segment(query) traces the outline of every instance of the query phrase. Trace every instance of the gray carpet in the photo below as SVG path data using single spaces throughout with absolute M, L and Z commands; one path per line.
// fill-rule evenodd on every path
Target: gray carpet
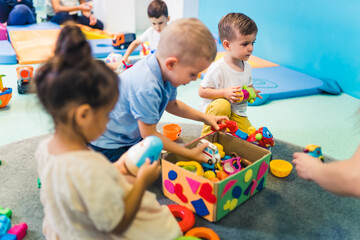
M 294 169 L 287 178 L 278 178 L 269 173 L 267 185 L 262 192 L 255 195 L 232 212 L 216 223 L 211 223 L 197 216 L 195 226 L 202 226 L 211 228 L 223 239 L 334 239 L 360 239 L 360 199 L 339 197 L 323 190 L 313 183 L 298 178 Z M 43 216 L 43 209 L 39 200 L 39 191 L 37 184 L 36 164 L 34 158 L 34 152 L 38 144 L 45 136 L 39 136 L 0 147 L 0 159 L 3 163 L 0 167 L 0 206 L 4 208 L 8 207 L 13 210 L 12 225 L 21 222 L 25 222 L 30 226 L 25 239 L 44 239 L 41 233 L 41 224 Z M 291 160 L 294 151 L 301 151 L 300 147 L 277 140 L 273 152 L 273 159 L 279 159 Z M 201 125 L 180 124 L 183 130 L 181 138 L 176 141 L 183 144 L 200 135 Z M 162 195 L 161 188 L 161 180 L 159 179 L 150 190 L 156 193 L 160 202 L 164 204 L 174 203 Z M 326 158 L 326 162 L 332 159 Z M 161 125 L 157 128 L 161 130 Z

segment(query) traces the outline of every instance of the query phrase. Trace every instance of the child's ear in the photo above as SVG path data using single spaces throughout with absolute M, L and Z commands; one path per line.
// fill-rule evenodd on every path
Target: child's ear
M 78 107 L 75 112 L 75 119 L 76 123 L 80 126 L 82 126 L 88 122 L 92 113 L 92 109 L 90 105 L 88 104 L 83 104 Z
M 169 22 L 170 18 L 170 16 L 167 17 L 167 22 Z
M 222 44 L 225 50 L 229 51 L 230 49 L 230 42 L 228 40 L 224 40 Z
M 171 71 L 172 70 L 173 70 L 175 66 L 178 62 L 178 59 L 175 57 L 168 57 L 165 61 L 165 65 L 167 69 Z

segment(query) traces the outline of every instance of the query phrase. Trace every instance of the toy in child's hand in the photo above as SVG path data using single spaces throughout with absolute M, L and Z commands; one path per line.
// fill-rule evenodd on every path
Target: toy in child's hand
M 150 47 L 149 42 L 145 42 L 141 44 L 142 48 L 140 52 L 140 56 L 145 56 L 149 54 L 150 54 Z
M 133 33 L 117 33 L 119 34 L 114 34 L 113 40 L 112 42 L 112 46 L 116 49 L 123 49 L 128 48 L 129 45 L 136 39 L 136 35 Z
M 323 162 L 324 162 L 324 158 L 322 154 L 321 146 L 320 146 L 313 144 L 308 144 L 303 151 L 308 154 L 316 158 L 318 158 Z
M 31 89 L 31 84 L 33 77 L 33 70 L 34 70 L 32 66 L 20 66 L 16 68 L 17 72 L 17 76 L 18 80 L 17 81 L 18 93 L 23 94 L 29 92 Z
M 217 147 L 212 143 L 204 139 L 201 139 L 199 144 L 197 145 L 201 144 L 208 143 L 208 146 L 203 150 L 203 154 L 208 158 L 208 164 L 215 164 L 220 161 L 221 158 Z
M 120 54 L 111 52 L 106 58 L 105 61 L 105 63 L 117 63 L 121 62 L 122 58 L 122 55 Z
M 249 87 L 245 85 L 244 85 L 241 90 L 240 90 L 236 93 L 241 94 L 241 95 L 236 102 L 248 101 L 249 103 L 253 103 L 255 101 L 256 97 L 256 93 L 254 88 L 253 87 Z
M 152 163 L 158 160 L 160 156 L 161 152 L 163 148 L 163 144 L 160 138 L 156 136 L 148 136 L 142 141 L 131 147 L 128 151 L 128 157 L 125 162 L 125 165 L 128 171 L 132 174 L 136 176 L 139 169 L 145 162 L 145 161 L 148 157 Z
M 5 77 L 5 75 L 0 75 L 0 108 L 7 106 L 7 105 L 11 99 L 12 95 L 12 88 L 6 88 L 3 86 L 2 77 Z

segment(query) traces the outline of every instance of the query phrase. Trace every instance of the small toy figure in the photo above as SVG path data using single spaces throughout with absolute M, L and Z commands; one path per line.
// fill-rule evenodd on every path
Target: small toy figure
M 257 131 L 256 129 L 252 127 L 251 131 L 249 128 L 249 132 L 252 132 L 252 134 L 250 134 L 247 140 L 248 141 L 257 143 L 258 145 L 266 148 L 273 147 L 275 143 L 274 144 L 273 136 L 267 127 L 260 127 Z
M 119 54 L 111 52 L 106 58 L 105 61 L 105 63 L 116 63 L 121 62 L 122 56 L 123 55 Z
M 9 102 L 12 96 L 12 88 L 6 88 L 3 86 L 2 77 L 5 77 L 5 75 L 0 75 L 0 108 L 4 108 Z
M 221 158 L 218 150 L 216 146 L 212 143 L 204 139 L 201 139 L 199 144 L 208 143 L 209 143 L 208 147 L 207 147 L 203 150 L 203 154 L 204 154 L 209 158 L 208 160 L 208 164 L 215 164 L 220 161 Z
M 17 81 L 18 89 L 18 93 L 22 94 L 26 93 L 30 91 L 31 83 L 33 76 L 33 70 L 34 70 L 32 66 L 20 66 L 16 69 L 17 71 L 17 76 L 18 80 Z
M 323 162 L 324 162 L 324 158 L 322 154 L 321 146 L 320 146 L 313 144 L 308 144 L 303 151 L 308 154 L 314 157 L 318 158 Z
M 148 136 L 142 141 L 131 147 L 128 151 L 128 157 L 125 162 L 125 165 L 128 171 L 135 176 L 137 175 L 138 170 L 145 162 L 146 158 L 150 159 L 151 163 L 158 160 L 160 156 L 161 152 L 163 148 L 163 144 L 160 138 L 156 136 Z
M 112 42 L 112 46 L 116 49 L 123 49 L 128 48 L 129 45 L 136 39 L 136 35 L 133 33 L 121 33 L 117 34 L 114 34 L 114 37 Z

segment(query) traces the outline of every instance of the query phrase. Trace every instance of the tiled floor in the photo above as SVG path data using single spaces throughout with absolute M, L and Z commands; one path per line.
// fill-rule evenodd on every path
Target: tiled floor
M 324 154 L 339 159 L 345 159 L 351 157 L 360 142 L 360 116 L 357 112 L 360 106 L 360 100 L 352 97 L 346 94 L 335 96 L 323 94 L 304 97 L 273 101 L 261 106 L 253 107 L 248 107 L 248 112 L 249 118 L 255 127 L 267 126 L 276 138 L 298 145 L 304 146 L 310 143 L 321 145 Z M 0 109 L 0 146 L 20 140 L 47 133 L 53 130 L 50 118 L 44 112 L 39 105 L 34 94 L 26 95 L 18 95 L 16 85 L 16 67 L 19 65 L 0 65 L 0 73 L 7 76 L 3 78 L 4 86 L 13 88 L 13 96 L 7 108 Z M 178 98 L 196 109 L 200 100 L 197 92 L 200 83 L 200 79 L 185 86 L 178 87 Z M 160 121 L 179 123 L 197 123 L 191 120 L 183 119 L 171 115 L 166 112 Z M 33 65 L 36 69 L 39 65 Z

